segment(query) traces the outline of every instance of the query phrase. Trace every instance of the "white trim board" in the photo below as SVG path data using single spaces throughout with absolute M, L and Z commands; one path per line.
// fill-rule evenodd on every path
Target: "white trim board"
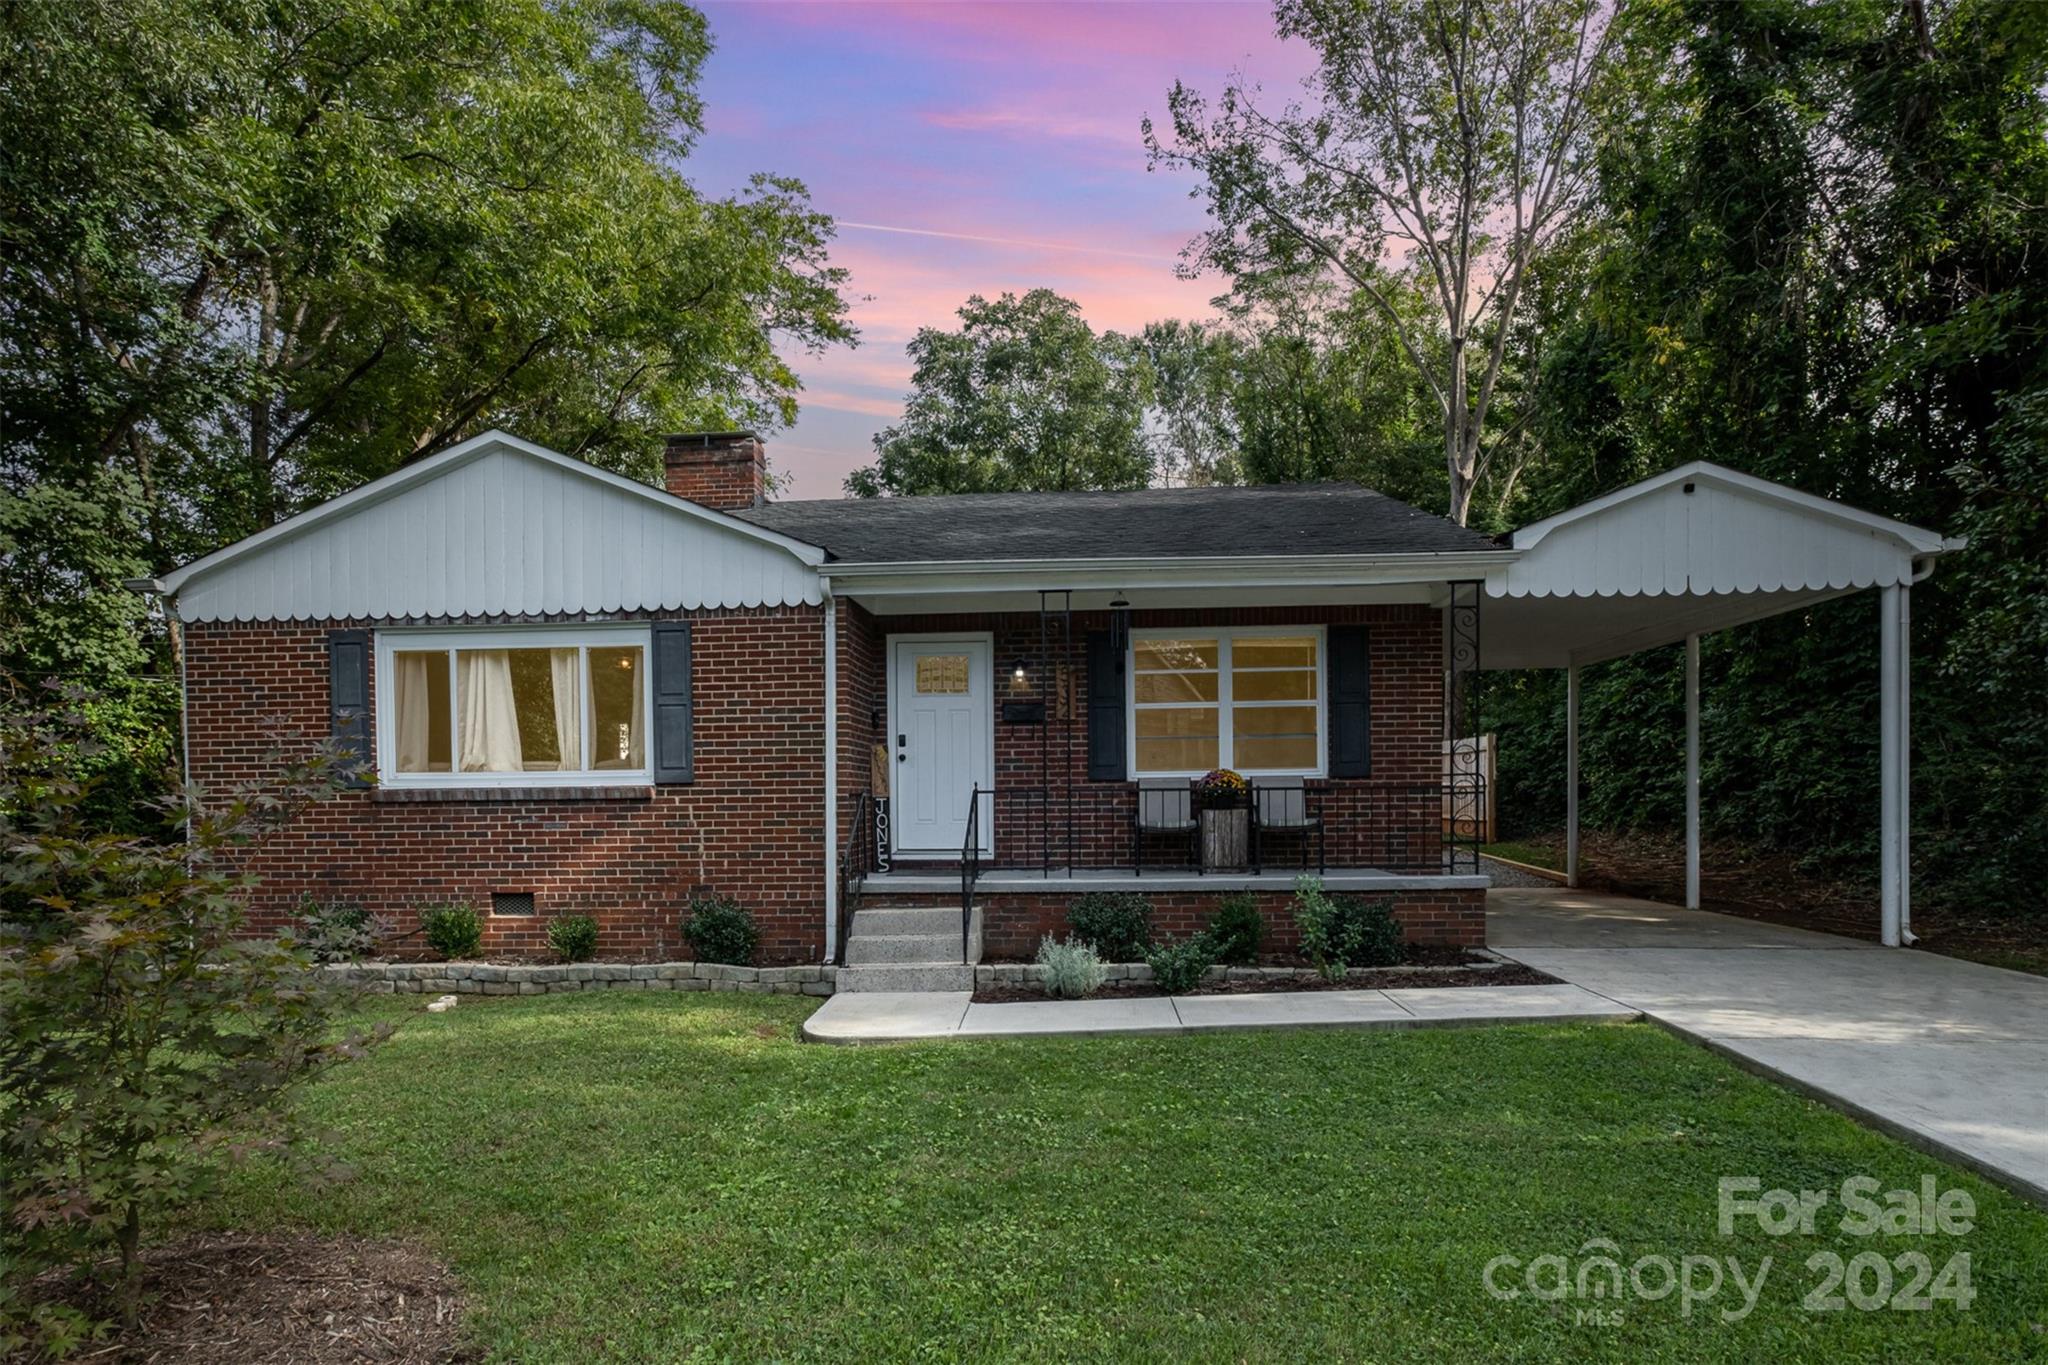
M 1192 639 L 1215 638 L 1219 643 L 1217 708 L 1219 764 L 1248 777 L 1301 777 L 1318 780 L 1326 776 L 1328 744 L 1328 662 L 1327 627 L 1322 624 L 1254 626 L 1192 626 L 1133 629 L 1129 634 L 1124 662 L 1124 705 L 1126 744 L 1126 770 L 1133 781 L 1180 777 L 1197 778 L 1209 770 L 1140 772 L 1137 761 L 1135 649 L 1138 642 L 1150 639 Z M 1317 643 L 1316 684 L 1316 764 L 1310 769 L 1246 769 L 1235 764 L 1234 733 L 1227 730 L 1233 720 L 1233 649 L 1222 647 L 1224 642 L 1239 639 L 1276 638 L 1313 635 Z M 1181 704 L 1182 709 L 1199 709 L 1210 705 L 1204 701 Z M 1226 740 L 1231 740 L 1230 762 L 1221 760 Z
M 424 629 L 378 629 L 374 634 L 375 680 L 372 711 L 379 787 L 394 790 L 440 790 L 544 787 L 555 788 L 652 786 L 653 705 L 651 629 L 644 623 L 605 623 L 573 626 Z M 451 770 L 405 773 L 397 771 L 393 653 L 410 650 L 538 649 L 577 646 L 601 647 L 636 643 L 642 650 L 641 668 L 648 671 L 642 687 L 640 719 L 643 757 L 649 761 L 638 769 L 585 769 L 572 772 L 528 771 L 501 773 L 462 772 L 451 766 L 460 760 L 459 691 L 452 665 L 449 686 Z M 583 691 L 582 742 L 587 752 L 594 752 L 594 711 L 588 694 L 587 664 L 581 686 Z

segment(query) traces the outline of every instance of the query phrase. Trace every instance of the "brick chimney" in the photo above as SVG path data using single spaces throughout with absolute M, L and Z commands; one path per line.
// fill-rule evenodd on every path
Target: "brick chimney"
M 665 438 L 665 486 L 671 494 L 717 511 L 733 511 L 761 505 L 765 499 L 765 446 L 753 432 L 680 433 Z

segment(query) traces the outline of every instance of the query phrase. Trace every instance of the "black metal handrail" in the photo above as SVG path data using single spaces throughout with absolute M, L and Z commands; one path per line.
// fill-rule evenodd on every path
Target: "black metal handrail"
M 960 860 L 962 892 L 962 964 L 968 963 L 974 887 L 980 875 L 980 827 L 979 812 L 984 792 L 977 785 L 971 791 L 966 816 L 966 825 Z M 992 799 L 995 792 L 985 793 Z
M 837 862 L 837 904 L 836 965 L 846 967 L 851 924 L 862 883 L 868 872 L 872 871 L 875 842 L 870 829 L 874 814 L 874 799 L 872 793 L 863 791 L 856 797 L 854 815 L 846 846 L 840 849 Z
M 970 916 L 974 885 L 990 868 L 1031 869 L 1048 878 L 1094 869 L 1136 870 L 1174 842 L 1183 844 L 1190 873 L 1198 866 L 1199 842 L 1185 822 L 1167 819 L 1159 788 L 1130 783 L 1090 783 L 1062 789 L 1022 785 L 972 789 L 961 853 L 963 918 Z M 1373 779 L 1309 780 L 1302 805 L 1310 817 L 1317 864 L 1413 874 L 1477 873 L 1483 840 L 1484 778 L 1460 773 L 1450 782 L 1413 783 Z M 1301 828 L 1261 828 L 1254 861 L 1263 861 L 1266 839 Z M 1199 818 L 1199 802 L 1186 802 L 1185 810 Z M 1134 839 L 1154 841 L 1154 848 L 1134 847 Z M 1267 813 L 1261 809 L 1249 812 L 1254 825 Z

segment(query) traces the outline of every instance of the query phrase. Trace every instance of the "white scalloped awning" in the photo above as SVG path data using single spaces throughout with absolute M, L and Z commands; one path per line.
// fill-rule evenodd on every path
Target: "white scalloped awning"
M 821 603 L 821 550 L 494 430 L 420 461 L 165 576 L 163 584 L 186 621 L 397 619 L 749 607 Z
M 1519 557 L 1487 575 L 1481 646 L 1483 666 L 1490 668 L 1550 667 L 1595 662 L 1784 612 L 1863 588 L 1910 582 L 1933 557 L 1960 545 L 1935 533 L 1702 461 L 1683 466 L 1520 529 L 1512 538 Z

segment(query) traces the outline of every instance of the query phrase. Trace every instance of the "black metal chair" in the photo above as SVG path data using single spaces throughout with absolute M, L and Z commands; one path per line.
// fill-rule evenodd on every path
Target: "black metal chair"
M 1142 874 L 1144 845 L 1147 836 L 1176 835 L 1187 839 L 1190 865 L 1201 872 L 1199 824 L 1196 816 L 1191 785 L 1182 779 L 1149 779 L 1140 781 L 1135 792 L 1136 805 L 1131 820 L 1131 841 L 1134 876 Z
M 1300 867 L 1306 871 L 1310 835 L 1314 836 L 1318 854 L 1317 867 L 1319 876 L 1326 871 L 1327 840 L 1319 793 L 1310 793 L 1301 778 L 1267 780 L 1253 786 L 1251 805 L 1251 855 L 1254 874 L 1263 870 L 1264 840 L 1268 834 L 1297 835 L 1300 839 Z

